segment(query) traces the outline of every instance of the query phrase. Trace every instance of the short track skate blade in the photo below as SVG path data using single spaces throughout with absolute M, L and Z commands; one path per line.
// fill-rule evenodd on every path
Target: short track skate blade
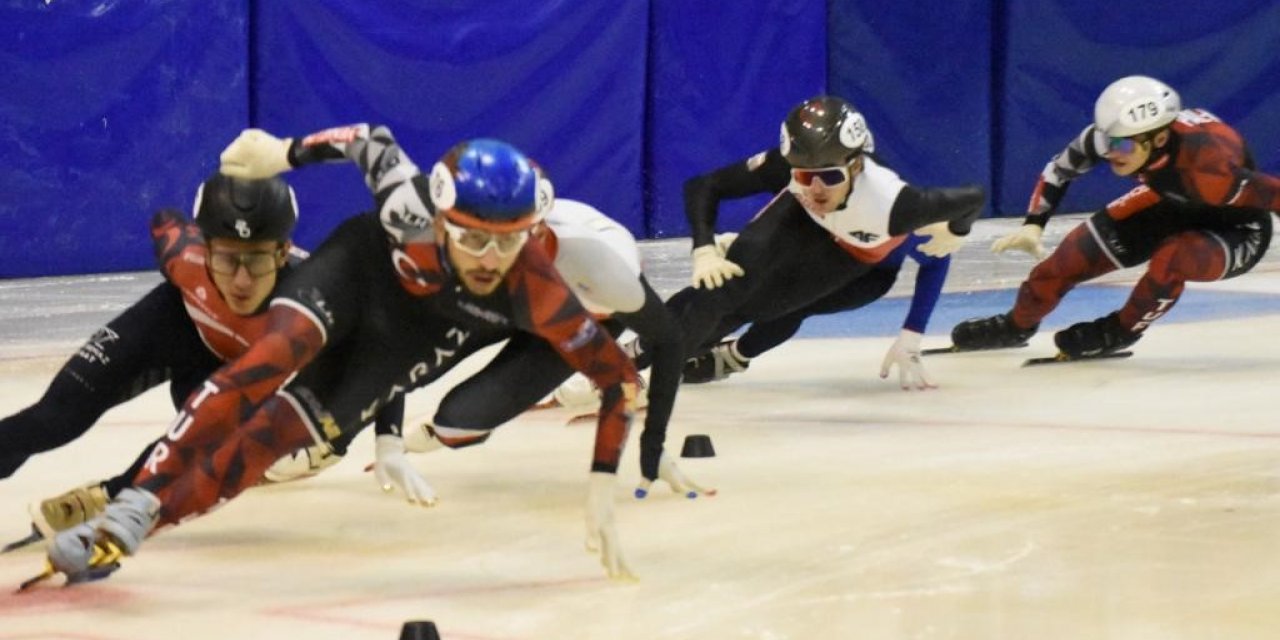
M 1130 351 L 1120 351 L 1101 355 L 1078 357 L 1074 358 L 1061 353 L 1054 356 L 1033 358 L 1025 360 L 1022 365 L 1023 367 L 1089 361 L 1093 360 L 1122 359 L 1131 357 L 1134 353 Z
M 937 355 L 961 353 L 968 353 L 988 351 L 993 351 L 1016 348 L 1022 348 L 1028 346 L 1028 343 L 1024 342 L 1019 344 L 1008 347 L 1004 347 L 985 349 L 966 349 L 957 347 L 954 345 L 946 347 L 923 349 L 921 352 L 922 355 Z
M 47 562 L 42 573 L 24 581 L 20 584 L 15 593 L 23 593 L 28 591 L 37 585 L 55 576 L 57 572 L 52 565 Z
M 68 576 L 66 586 L 96 581 L 105 579 L 121 567 L 120 562 L 111 562 L 103 565 L 92 567 L 85 571 L 72 576 Z
M 0 553 L 6 553 L 11 552 L 41 541 L 44 539 L 43 534 L 33 526 L 30 534 L 24 538 L 9 543 L 0 548 Z

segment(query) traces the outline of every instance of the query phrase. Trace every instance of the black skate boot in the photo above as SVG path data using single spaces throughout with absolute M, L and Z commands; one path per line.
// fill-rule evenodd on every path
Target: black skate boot
M 749 366 L 749 359 L 741 359 L 733 353 L 732 348 L 733 341 L 726 341 L 717 345 L 710 350 L 700 355 L 687 360 L 683 369 L 682 382 L 688 384 L 698 384 L 722 380 L 734 373 L 745 371 Z
M 1118 311 L 1089 322 L 1076 323 L 1064 330 L 1057 332 L 1054 337 L 1055 343 L 1061 352 L 1069 358 L 1085 358 L 1103 356 L 1120 351 L 1134 344 L 1141 338 L 1141 334 L 1132 332 L 1122 327 L 1118 319 Z
M 1029 338 L 1035 334 L 1038 329 L 1038 324 L 1030 328 L 1022 329 L 1013 324 L 1010 312 L 984 318 L 976 318 L 960 322 L 952 330 L 953 349 L 957 351 L 966 351 L 1009 348 L 1024 346 Z

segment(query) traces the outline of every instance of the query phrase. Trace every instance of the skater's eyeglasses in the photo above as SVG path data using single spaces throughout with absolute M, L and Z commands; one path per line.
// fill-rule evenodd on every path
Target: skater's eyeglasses
M 210 251 L 208 263 L 210 270 L 217 274 L 222 275 L 234 276 L 242 265 L 253 278 L 265 276 L 277 270 L 280 251 L 275 251 L 261 251 L 239 252 Z
M 796 183 L 806 187 L 811 185 L 815 179 L 830 187 L 839 186 L 849 179 L 849 173 L 847 165 L 838 167 L 833 167 L 809 169 L 791 169 L 792 178 Z
M 482 257 L 490 248 L 494 249 L 499 256 L 508 257 L 518 252 L 529 239 L 531 232 L 529 228 L 506 232 L 496 232 L 459 226 L 444 219 L 444 227 L 451 240 L 458 248 L 466 253 L 475 257 Z

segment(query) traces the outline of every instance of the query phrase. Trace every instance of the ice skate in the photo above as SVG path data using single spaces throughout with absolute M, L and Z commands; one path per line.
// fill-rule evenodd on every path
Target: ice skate
M 1077 323 L 1055 334 L 1054 341 L 1061 354 L 1069 360 L 1073 360 L 1102 357 L 1118 353 L 1137 342 L 1142 334 L 1129 331 L 1120 325 L 1117 311 L 1108 315 L 1089 322 Z
M 109 499 L 104 488 L 96 483 L 74 489 L 52 498 L 30 504 L 28 509 L 32 519 L 31 534 L 24 538 L 10 543 L 0 549 L 0 553 L 9 552 L 25 547 L 38 541 L 51 538 L 57 533 L 83 523 L 103 512 Z
M 263 484 L 290 482 L 315 476 L 339 462 L 343 456 L 339 454 L 327 443 L 319 443 L 296 451 L 279 459 L 264 473 Z
M 959 323 L 952 330 L 952 347 L 939 350 L 928 350 L 923 353 L 948 353 L 1021 347 L 1026 346 L 1028 339 L 1036 333 L 1039 325 L 1024 329 L 1013 324 L 1010 312 L 983 318 L 968 319 Z
M 575 373 L 558 386 L 552 394 L 552 398 L 554 402 L 554 407 L 566 407 L 577 410 L 598 407 L 600 400 L 600 392 L 593 382 L 580 373 Z
M 122 556 L 134 554 L 155 525 L 160 507 L 159 501 L 154 495 L 139 489 L 129 488 L 122 491 L 116 499 L 107 504 L 101 515 L 51 536 L 45 569 L 41 574 L 22 583 L 18 591 L 23 591 L 60 573 L 66 575 L 68 585 L 105 578 L 119 568 Z
M 687 360 L 683 370 L 682 382 L 689 384 L 699 384 L 723 380 L 732 374 L 745 371 L 749 366 L 749 360 L 737 355 L 733 346 L 736 341 L 724 341 L 702 354 Z
M 60 573 L 66 574 L 66 586 L 102 579 L 108 576 L 120 567 L 119 560 L 125 553 L 116 541 L 99 533 L 92 524 L 85 523 L 59 533 L 52 540 L 42 573 L 21 583 L 16 591 L 21 592 L 28 590 Z
M 568 385 L 572 389 L 572 382 L 576 377 L 589 384 L 589 380 L 579 374 L 576 375 L 556 390 L 556 396 L 564 404 L 559 405 L 575 411 L 573 415 L 565 421 L 566 426 L 570 426 L 597 421 L 599 416 L 600 396 L 594 385 L 590 385 L 591 395 L 589 400 L 583 397 L 580 391 L 576 400 L 571 391 L 569 396 L 561 395 Z M 642 375 L 638 380 L 637 395 L 634 404 L 634 409 L 637 415 L 644 412 L 648 405 L 648 379 Z

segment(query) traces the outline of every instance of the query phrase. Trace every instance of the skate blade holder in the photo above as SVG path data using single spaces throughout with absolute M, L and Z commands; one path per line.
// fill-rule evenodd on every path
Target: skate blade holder
M 104 579 L 120 568 L 120 559 L 125 554 L 114 544 L 108 544 L 104 546 L 94 545 L 94 550 L 87 569 L 73 574 L 67 574 L 67 580 L 64 586 L 69 586 Z M 22 593 L 60 573 L 47 558 L 44 569 L 40 574 L 21 583 L 16 592 Z

